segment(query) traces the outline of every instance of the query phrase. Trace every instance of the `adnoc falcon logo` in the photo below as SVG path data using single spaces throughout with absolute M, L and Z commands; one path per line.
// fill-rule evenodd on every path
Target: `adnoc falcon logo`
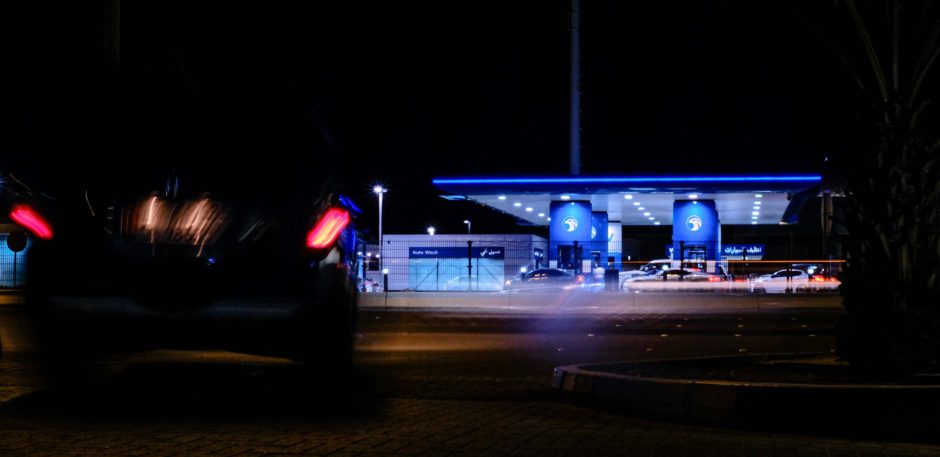
M 702 220 L 698 215 L 693 215 L 688 217 L 686 221 L 686 225 L 689 230 L 693 232 L 700 230 L 703 224 Z
M 562 223 L 565 228 L 566 232 L 572 232 L 576 230 L 578 226 L 578 220 L 574 217 L 570 216 L 563 219 Z

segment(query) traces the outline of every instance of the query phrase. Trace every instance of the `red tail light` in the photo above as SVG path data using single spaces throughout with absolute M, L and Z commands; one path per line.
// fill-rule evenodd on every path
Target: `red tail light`
M 306 243 L 309 248 L 320 249 L 328 247 L 334 243 L 340 234 L 350 222 L 350 218 L 349 213 L 344 210 L 337 208 L 330 208 L 321 218 L 313 229 L 308 233 Z
M 822 276 L 815 276 L 811 279 L 815 282 L 827 282 L 828 280 L 828 279 Z
M 18 224 L 29 230 L 38 238 L 47 240 L 52 238 L 53 234 L 51 226 L 39 213 L 29 206 L 25 205 L 15 205 L 10 212 L 9 217 Z
M 708 278 L 708 282 L 720 282 L 721 280 L 721 278 L 716 276 L 711 276 L 709 277 Z

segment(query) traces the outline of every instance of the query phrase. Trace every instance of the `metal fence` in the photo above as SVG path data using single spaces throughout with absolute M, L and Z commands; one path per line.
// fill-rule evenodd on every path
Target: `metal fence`
M 438 291 L 502 291 L 506 280 L 517 277 L 522 272 L 547 266 L 546 257 L 547 241 L 539 237 L 528 235 L 515 235 L 507 237 L 498 237 L 482 235 L 441 235 L 432 237 L 417 235 L 386 235 L 383 246 L 370 245 L 365 252 L 360 253 L 363 267 L 361 275 L 369 285 L 384 285 L 383 270 L 387 270 L 389 290 Z
M 453 291 L 503 291 L 524 274 L 538 268 L 560 268 L 579 277 L 579 284 L 596 287 L 602 285 L 607 290 L 725 291 L 744 292 L 837 292 L 843 261 L 827 259 L 742 259 L 729 254 L 716 261 L 697 259 L 670 259 L 666 258 L 637 260 L 610 255 L 599 256 L 588 244 L 581 246 L 560 246 L 533 235 L 385 235 L 383 246 L 369 245 L 365 252 L 360 252 L 362 288 L 365 292 L 383 290 L 387 272 L 388 291 L 444 292 Z M 681 269 L 693 273 L 685 277 L 663 276 L 659 271 Z M 653 277 L 664 279 L 661 283 L 652 282 Z M 553 255 L 548 250 L 552 248 L 559 251 Z

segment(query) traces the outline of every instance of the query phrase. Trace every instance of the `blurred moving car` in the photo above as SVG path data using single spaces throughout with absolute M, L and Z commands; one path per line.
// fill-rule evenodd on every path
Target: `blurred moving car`
M 573 274 L 564 270 L 553 268 L 539 268 L 523 274 L 517 279 L 505 281 L 505 289 L 516 290 L 534 290 L 558 288 L 562 288 L 572 286 L 581 286 L 584 282 L 584 276 Z
M 751 291 L 759 293 L 794 293 L 817 292 L 837 292 L 841 282 L 837 279 L 820 274 L 812 275 L 801 269 L 795 268 L 790 268 L 759 276 L 751 282 Z
M 832 264 L 810 264 L 798 263 L 793 265 L 790 267 L 804 271 L 809 275 L 810 281 L 822 282 L 822 279 L 815 279 L 818 277 L 823 277 L 828 280 L 833 278 L 835 273 L 832 268 Z
M 672 260 L 668 259 L 655 259 L 635 270 L 620 271 L 620 276 L 621 286 L 624 281 L 634 278 L 652 275 L 658 272 L 672 268 Z
M 700 291 L 715 290 L 714 285 L 724 282 L 722 276 L 703 272 L 683 269 L 667 269 L 645 276 L 629 279 L 624 282 L 622 289 L 629 291 Z
M 445 291 L 497 291 L 503 289 L 499 279 L 494 279 L 494 277 L 485 275 L 481 278 L 476 275 L 469 276 L 465 275 L 460 275 L 451 278 L 443 283 L 440 290 Z
M 33 237 L 26 302 L 47 352 L 62 360 L 78 359 L 84 354 L 162 349 L 221 349 L 291 358 L 300 361 L 345 366 L 351 364 L 358 295 L 356 284 L 357 252 L 364 247 L 352 224 L 360 210 L 333 185 L 297 186 L 290 184 L 278 189 L 253 187 L 237 180 L 189 183 L 195 192 L 182 191 L 178 177 L 171 174 L 163 190 L 153 191 L 133 184 L 94 191 L 78 188 L 64 189 L 53 199 L 27 188 L 15 194 L 6 193 L 2 208 Z

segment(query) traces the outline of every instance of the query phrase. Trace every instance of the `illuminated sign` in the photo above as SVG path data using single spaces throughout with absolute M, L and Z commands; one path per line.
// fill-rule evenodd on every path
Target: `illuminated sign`
M 688 229 L 692 232 L 696 232 L 696 231 L 700 230 L 703 224 L 702 218 L 696 215 L 691 215 L 686 220 L 686 225 Z
M 722 258 L 729 260 L 743 260 L 747 259 L 754 260 L 759 260 L 763 258 L 765 251 L 765 244 L 730 244 L 722 246 L 721 252 Z
M 409 258 L 467 258 L 468 250 L 464 247 L 411 247 L 409 250 Z M 483 258 L 504 259 L 504 248 L 500 247 L 472 247 L 471 252 L 472 258 Z
M 574 217 L 568 217 L 564 218 L 562 222 L 564 227 L 567 232 L 574 232 L 578 227 L 578 220 Z

